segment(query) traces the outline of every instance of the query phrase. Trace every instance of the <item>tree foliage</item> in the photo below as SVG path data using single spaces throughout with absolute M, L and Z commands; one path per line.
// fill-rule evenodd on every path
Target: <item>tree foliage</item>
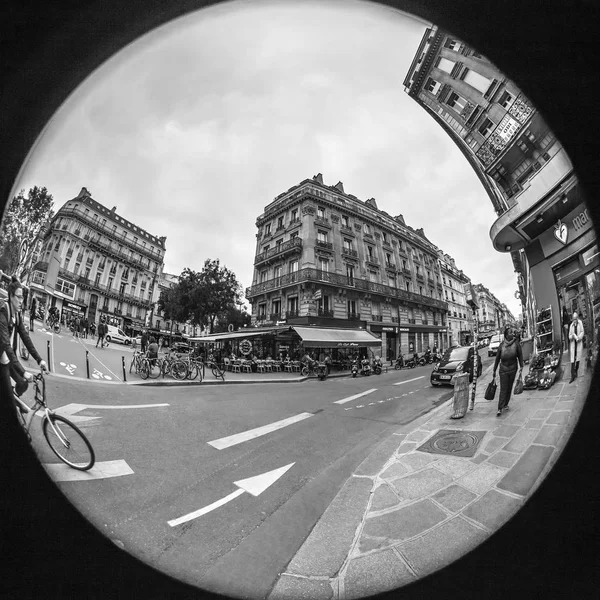
M 12 200 L 5 211 L 0 232 L 0 269 L 12 275 L 17 269 L 19 265 L 19 252 L 22 241 L 26 240 L 31 248 L 42 226 L 50 221 L 54 213 L 52 209 L 54 203 L 53 198 L 46 188 L 34 186 L 25 197 L 25 191 L 21 190 Z
M 207 327 L 212 334 L 215 330 L 215 326 L 219 323 L 219 330 L 224 322 L 226 327 L 233 315 L 239 322 L 244 322 L 244 317 L 236 307 L 242 296 L 241 286 L 233 272 L 221 265 L 219 260 L 206 259 L 202 270 L 198 272 L 188 268 L 184 269 L 179 278 L 178 284 L 169 290 L 162 291 L 159 301 L 159 308 L 165 312 L 165 318 L 177 320 L 183 322 L 189 319 L 193 325 Z

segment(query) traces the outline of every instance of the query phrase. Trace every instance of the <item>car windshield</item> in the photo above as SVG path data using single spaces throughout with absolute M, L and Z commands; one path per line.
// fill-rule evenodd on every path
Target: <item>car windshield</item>
M 468 357 L 469 347 L 458 347 L 447 350 L 444 356 L 444 360 L 449 361 L 456 361 L 460 360 L 465 361 Z

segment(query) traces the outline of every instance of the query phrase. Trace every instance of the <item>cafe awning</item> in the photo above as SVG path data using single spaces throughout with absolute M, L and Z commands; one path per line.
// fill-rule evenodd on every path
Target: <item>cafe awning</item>
M 309 327 L 292 326 L 293 330 L 296 331 L 301 338 L 305 347 L 340 348 L 381 347 L 381 340 L 369 332 L 364 330 L 346 329 L 336 329 Z
M 223 341 L 240 338 L 254 337 L 264 335 L 273 334 L 276 330 L 262 330 L 258 331 L 254 330 L 248 330 L 211 335 L 206 336 L 194 337 L 189 338 L 190 341 L 205 342 L 212 342 Z

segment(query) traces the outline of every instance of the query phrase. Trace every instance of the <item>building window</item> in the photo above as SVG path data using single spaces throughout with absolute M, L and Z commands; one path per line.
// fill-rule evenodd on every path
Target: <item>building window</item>
M 353 250 L 352 249 L 352 241 L 349 239 L 344 238 L 343 241 L 343 246 L 344 250 L 349 251 Z
M 512 102 L 513 98 L 512 93 L 511 95 L 508 91 L 504 91 L 501 95 L 498 101 L 498 104 L 505 108 L 508 108 L 509 104 Z
M 270 223 L 265 226 L 265 235 L 267 236 L 271 234 L 271 225 Z
M 397 287 L 396 286 L 395 276 L 391 274 L 388 274 L 388 285 L 393 288 Z
M 486 118 L 483 122 L 478 129 L 479 133 L 484 137 L 486 137 L 492 130 L 494 126 L 494 123 L 488 118 Z
M 272 311 L 275 316 L 279 317 L 281 313 L 281 301 L 279 300 L 273 300 L 272 303 Z
M 60 278 L 57 278 L 56 285 L 56 290 L 66 296 L 73 298 L 75 290 L 75 284 Z
M 441 87 L 441 83 L 437 81 L 432 78 L 428 78 L 428 79 L 425 85 L 425 89 L 433 95 L 436 95 Z
M 347 302 L 347 306 L 348 316 L 354 316 L 358 314 L 356 310 L 356 301 L 354 300 L 348 300 Z
M 466 100 L 454 92 L 452 92 L 448 98 L 447 105 L 454 109 L 455 111 L 460 113 L 466 106 Z
M 319 258 L 319 270 L 327 274 L 328 270 L 329 263 L 328 259 L 323 258 Z
M 386 253 L 385 255 L 386 259 L 386 265 L 389 266 L 393 266 L 392 258 L 390 253 Z
M 288 311 L 293 314 L 297 314 L 298 308 L 298 298 L 296 297 L 290 297 L 292 298 L 288 298 Z
M 279 265 L 275 267 L 274 268 L 274 278 L 278 278 L 282 276 L 282 267 L 283 266 Z
M 364 234 L 369 235 L 371 235 L 371 230 L 369 224 L 365 223 L 363 226 L 363 230 Z
M 268 274 L 268 270 L 264 270 L 260 272 L 260 283 L 266 282 Z
M 406 290 L 408 292 L 410 292 L 410 284 L 409 282 L 405 282 Z
M 342 226 L 347 227 L 349 227 L 349 220 L 347 216 L 346 215 L 342 215 L 341 220 Z
M 326 243 L 327 243 L 328 233 L 327 231 L 318 230 L 317 238 L 319 242 Z
M 354 285 L 354 280 L 353 282 L 354 276 L 354 266 L 352 265 L 346 265 L 346 275 L 348 279 L 348 284 L 350 285 Z
M 461 47 L 462 47 L 462 43 L 458 41 L 451 38 L 447 38 L 444 44 L 444 47 L 457 52 L 460 51 Z
M 317 218 L 324 219 L 325 217 L 325 211 L 323 207 L 319 206 L 318 208 L 317 206 Z
M 284 222 L 283 224 L 284 218 L 285 217 L 281 216 L 278 219 L 277 225 L 277 229 L 282 229 L 284 226 Z
M 293 209 L 291 212 L 291 222 L 295 222 L 298 218 L 298 211 L 297 209 Z
M 262 303 L 258 305 L 258 319 L 261 320 L 265 320 L 266 318 L 266 303 Z
M 296 260 L 289 262 L 289 273 L 296 273 L 298 270 L 298 261 Z
M 263 253 L 265 253 L 270 249 L 270 245 L 265 245 L 263 248 Z
M 371 246 L 367 246 L 368 259 L 371 260 L 373 259 L 373 247 Z
M 373 270 L 370 270 L 368 271 L 369 275 L 369 281 L 376 283 L 377 281 L 377 272 Z

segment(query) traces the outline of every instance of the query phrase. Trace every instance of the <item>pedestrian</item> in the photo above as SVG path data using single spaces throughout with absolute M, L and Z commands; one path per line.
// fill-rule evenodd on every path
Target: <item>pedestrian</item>
M 35 297 L 33 297 L 30 308 L 30 331 L 34 331 L 34 322 L 36 317 L 37 307 L 37 301 Z
M 96 344 L 96 349 L 100 343 L 102 349 L 104 347 L 104 343 L 105 327 L 103 320 L 101 319 L 97 327 L 98 336 Z
M 89 327 L 90 327 L 90 332 L 92 337 L 94 337 L 96 333 L 96 326 L 95 322 L 92 321 Z
M 508 410 L 508 406 L 513 386 L 517 373 L 517 367 L 520 367 L 519 377 L 523 368 L 523 358 L 521 346 L 512 327 L 507 326 L 504 331 L 504 339 L 498 348 L 493 370 L 493 378 L 495 379 L 497 370 L 499 365 L 500 390 L 498 404 L 497 416 L 501 415 L 502 411 Z
M 163 347 L 164 339 L 163 341 L 163 336 L 160 336 L 158 340 L 158 350 L 160 351 Z
M 147 330 L 143 330 L 141 338 L 141 349 L 142 353 L 146 353 L 147 348 L 148 344 L 148 337 Z
M 563 351 L 569 350 L 570 340 L 569 335 L 570 321 L 570 317 L 566 305 L 563 305 L 562 314 L 562 327 L 563 333 L 562 338 L 563 346 Z
M 579 364 L 583 351 L 584 328 L 583 323 L 579 318 L 577 311 L 573 312 L 573 319 L 570 325 L 568 334 L 571 369 L 571 378 L 569 383 L 572 383 L 578 375 Z

